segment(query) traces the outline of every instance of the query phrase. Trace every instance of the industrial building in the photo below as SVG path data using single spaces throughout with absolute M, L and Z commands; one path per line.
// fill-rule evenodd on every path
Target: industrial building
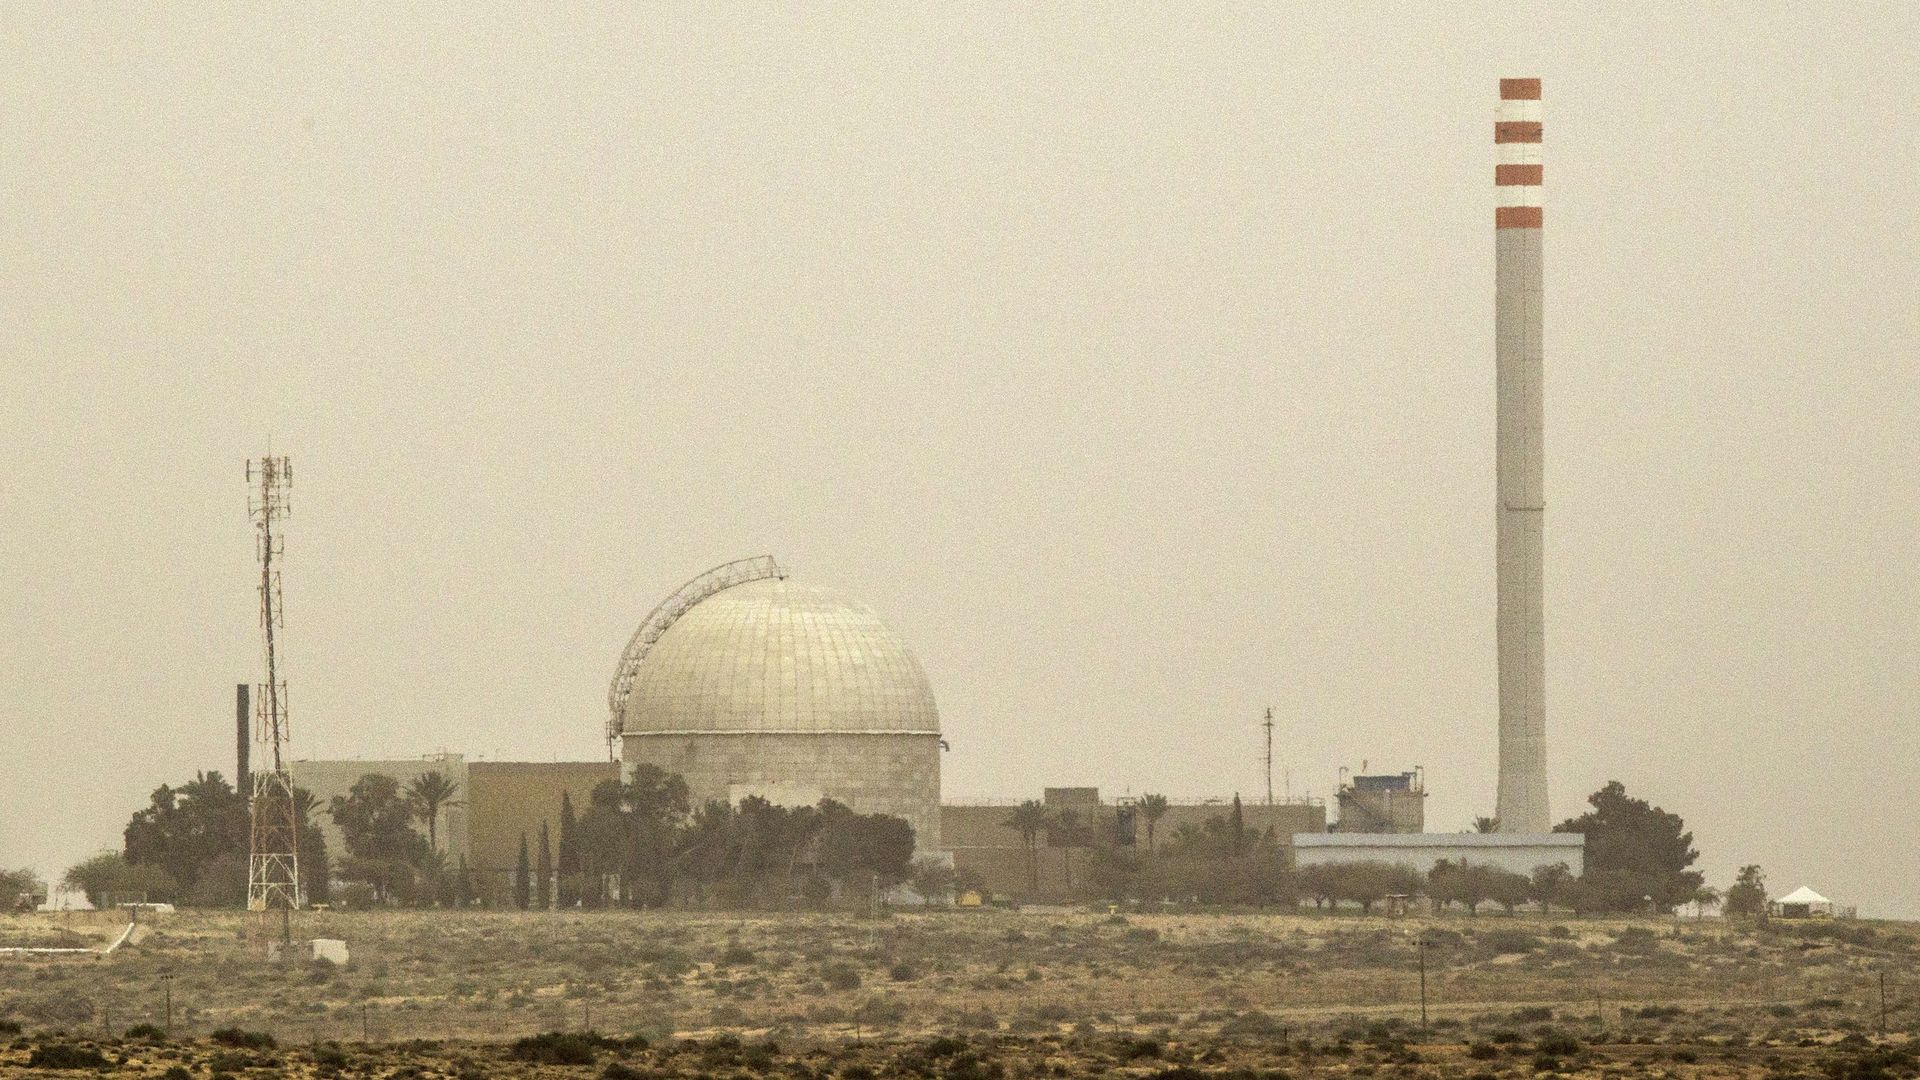
M 577 813 L 585 812 L 592 789 L 602 782 L 619 780 L 619 765 L 611 762 L 522 762 L 470 761 L 457 754 L 446 753 L 413 758 L 374 760 L 296 760 L 290 764 L 294 787 L 310 792 L 322 808 L 309 819 L 320 828 L 335 860 L 347 853 L 339 829 L 325 809 L 335 796 L 345 796 L 361 777 L 371 774 L 392 777 L 403 789 L 424 773 L 439 772 L 457 785 L 453 798 L 441 809 L 432 834 L 449 870 L 466 865 L 477 895 L 488 904 L 505 905 L 509 900 L 522 837 L 535 844 L 543 824 L 557 843 L 563 797 L 570 797 Z M 424 822 L 414 822 L 415 831 L 426 837 L 429 831 Z
M 1044 789 L 1040 803 L 1052 815 L 1072 810 L 1078 826 L 1071 835 L 1049 829 L 1039 840 L 1039 856 L 1030 868 L 1026 838 L 1010 821 L 1021 802 L 1014 800 L 945 804 L 941 809 L 943 836 L 957 873 L 978 878 L 991 894 L 1032 899 L 1064 899 L 1072 895 L 1088 854 L 1092 849 L 1119 847 L 1141 850 L 1164 846 L 1184 829 L 1201 830 L 1210 818 L 1226 818 L 1232 811 L 1231 799 L 1170 801 L 1163 815 L 1150 824 L 1134 797 L 1103 800 L 1095 787 L 1060 787 Z M 1292 798 L 1271 803 L 1243 802 L 1240 816 L 1253 835 L 1271 835 L 1284 853 L 1299 832 L 1322 832 L 1326 827 L 1326 806 L 1317 800 Z
M 1423 832 L 1426 794 L 1423 777 L 1417 771 L 1396 774 L 1372 775 L 1355 775 L 1341 784 L 1336 793 L 1337 819 L 1331 830 L 1340 833 L 1403 834 Z
M 771 557 L 728 563 L 690 581 L 655 609 L 641 625 L 620 660 L 610 693 L 610 739 L 616 739 L 627 771 L 644 762 L 684 777 L 695 804 L 757 796 L 780 805 L 812 805 L 828 797 L 862 813 L 883 813 L 904 818 L 914 827 L 918 851 L 932 856 L 941 850 L 939 717 L 929 681 L 913 652 L 869 607 L 828 589 L 791 582 Z

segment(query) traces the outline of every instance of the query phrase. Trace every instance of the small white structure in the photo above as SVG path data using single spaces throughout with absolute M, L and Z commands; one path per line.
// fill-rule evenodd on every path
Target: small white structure
M 1301 867 L 1372 862 L 1383 862 L 1405 866 L 1425 874 L 1441 861 L 1490 866 L 1528 876 L 1542 865 L 1565 864 L 1574 876 L 1583 873 L 1585 836 L 1577 833 L 1483 833 L 1431 834 L 1305 833 L 1292 836 L 1296 865 Z
M 1794 891 L 1776 899 L 1772 903 L 1775 914 L 1784 918 L 1803 918 L 1819 915 L 1834 915 L 1835 911 L 1832 901 L 1804 885 Z
M 311 940 L 291 942 L 291 953 L 282 942 L 268 942 L 268 960 L 276 962 L 289 958 L 300 959 L 302 952 L 306 953 L 305 959 L 316 961 L 326 961 L 343 966 L 348 963 L 349 954 L 346 941 L 338 939 L 309 939 Z

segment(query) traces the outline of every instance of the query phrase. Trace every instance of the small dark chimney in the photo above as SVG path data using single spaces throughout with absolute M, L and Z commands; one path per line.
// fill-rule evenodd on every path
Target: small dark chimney
M 250 752 L 250 684 L 240 683 L 236 685 L 236 743 L 237 765 L 236 790 L 245 798 L 251 799 Z

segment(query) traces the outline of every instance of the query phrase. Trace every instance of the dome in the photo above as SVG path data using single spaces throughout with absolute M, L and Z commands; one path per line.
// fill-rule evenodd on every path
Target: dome
M 728 587 L 694 604 L 665 630 L 639 663 L 620 720 L 620 731 L 631 734 L 776 733 L 936 734 L 938 715 L 927 676 L 908 647 L 870 608 L 830 590 L 772 577 Z

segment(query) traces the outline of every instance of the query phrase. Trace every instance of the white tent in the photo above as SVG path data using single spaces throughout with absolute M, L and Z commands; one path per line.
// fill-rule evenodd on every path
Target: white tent
M 1794 891 L 1773 901 L 1776 910 L 1783 914 L 1833 914 L 1832 901 L 1804 885 Z

